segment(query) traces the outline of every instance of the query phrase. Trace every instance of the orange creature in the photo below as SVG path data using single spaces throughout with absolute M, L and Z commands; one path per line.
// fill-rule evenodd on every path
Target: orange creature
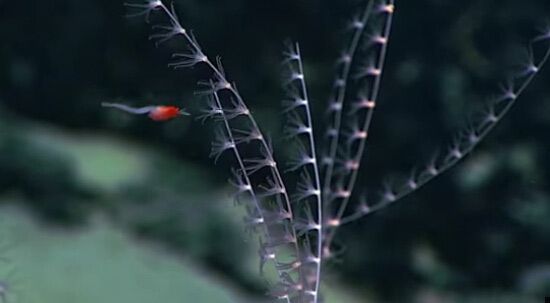
M 107 103 L 105 102 L 101 104 L 104 107 L 111 107 L 133 114 L 140 115 L 144 114 L 148 114 L 149 118 L 155 121 L 164 121 L 169 120 L 175 118 L 180 115 L 190 115 L 188 112 L 175 106 L 161 106 L 163 105 L 155 106 L 149 106 L 138 108 L 131 107 L 123 104 L 115 103 Z

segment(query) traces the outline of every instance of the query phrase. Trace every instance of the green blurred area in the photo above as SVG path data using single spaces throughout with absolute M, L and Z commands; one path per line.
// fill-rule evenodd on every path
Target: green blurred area
M 27 125 L 27 130 L 14 132 L 34 150 L 50 150 L 50 155 L 42 153 L 43 158 L 62 158 L 70 164 L 68 178 L 76 185 L 85 185 L 104 195 L 88 198 L 85 218 L 68 213 L 69 221 L 65 221 L 39 199 L 28 201 L 23 192 L 11 191 L 0 200 L 0 244 L 0 252 L 5 260 L 0 267 L 0 276 L 9 286 L 9 302 L 152 302 L 262 302 L 267 300 L 259 293 L 264 286 L 258 270 L 257 243 L 245 243 L 240 219 L 244 214 L 228 200 L 229 194 L 213 186 L 206 175 L 191 164 L 171 159 L 167 153 L 141 144 L 90 133 L 77 136 L 45 125 L 38 130 L 36 125 Z M 38 203 L 38 214 L 32 215 L 29 208 L 19 208 L 22 203 Z M 67 196 L 68 204 L 78 201 L 73 197 Z M 245 290 L 252 291 L 256 294 L 244 294 Z M 65 208 L 77 207 L 73 204 Z
M 6 279 L 12 288 L 9 302 L 139 302 L 211 302 L 215 303 L 252 302 L 240 297 L 228 286 L 228 282 L 203 272 L 189 260 L 185 260 L 166 251 L 133 239 L 106 220 L 98 218 L 90 226 L 73 230 L 61 230 L 35 223 L 29 215 L 3 206 L 1 217 L 3 227 L 12 232 L 10 236 L 14 247 L 7 252 L 13 271 Z
M 125 19 L 122 4 L 117 1 L 50 1 L 0 2 L 0 215 L 0 283 L 5 280 L 14 285 L 9 295 L 22 294 L 16 302 L 262 302 L 266 283 L 258 274 L 256 239 L 242 233 L 242 209 L 232 205 L 228 180 L 231 159 L 222 157 L 216 166 L 208 157 L 212 127 L 186 118 L 160 123 L 100 108 L 101 102 L 120 102 L 132 105 L 177 104 L 196 113 L 202 100 L 194 94 L 196 81 L 206 75 L 202 69 L 172 71 L 165 67 L 172 53 L 183 47 L 178 41 L 157 49 L 146 39 L 150 29 L 139 19 Z M 342 229 L 337 238 L 342 250 L 337 262 L 326 267 L 326 302 L 416 302 L 420 303 L 475 302 L 540 302 L 550 291 L 550 70 L 547 66 L 505 119 L 473 154 L 451 171 L 399 203 Z M 408 173 L 408 168 L 422 166 L 439 146 L 442 152 L 469 115 L 498 91 L 497 81 L 505 79 L 524 58 L 521 47 L 537 34 L 536 27 L 550 17 L 548 0 L 454 1 L 398 1 L 380 99 L 358 183 L 361 189 L 378 190 L 393 172 Z M 282 42 L 287 37 L 300 42 L 315 114 L 315 125 L 323 126 L 323 114 L 332 74 L 333 60 L 342 49 L 345 23 L 366 1 L 188 1 L 175 1 L 183 23 L 191 26 L 207 53 L 222 55 L 229 77 L 235 80 L 262 128 L 272 134 L 279 163 L 284 163 L 288 145 L 280 139 L 280 65 Z

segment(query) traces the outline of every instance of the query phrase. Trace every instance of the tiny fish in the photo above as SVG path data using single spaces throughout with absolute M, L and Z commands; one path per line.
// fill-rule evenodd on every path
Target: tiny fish
M 180 115 L 184 115 L 189 116 L 190 114 L 183 109 L 181 109 L 175 106 L 164 106 L 160 105 L 156 106 L 149 106 L 137 108 L 132 107 L 127 105 L 116 103 L 111 103 L 103 102 L 101 107 L 110 107 L 118 109 L 132 114 L 139 115 L 148 114 L 149 118 L 155 121 L 164 121 L 169 120 L 175 118 Z

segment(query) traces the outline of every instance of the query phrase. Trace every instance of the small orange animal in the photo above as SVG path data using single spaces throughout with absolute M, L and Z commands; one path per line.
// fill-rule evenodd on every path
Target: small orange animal
M 115 103 L 109 103 L 103 102 L 101 105 L 104 107 L 111 107 L 133 114 L 140 115 L 144 114 L 148 114 L 149 118 L 155 121 L 164 121 L 169 120 L 175 118 L 180 115 L 190 115 L 188 112 L 175 106 L 149 106 L 138 108 L 131 107 L 123 104 Z

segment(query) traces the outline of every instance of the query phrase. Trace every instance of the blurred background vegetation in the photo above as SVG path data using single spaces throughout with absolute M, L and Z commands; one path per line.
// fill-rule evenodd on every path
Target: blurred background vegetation
M 100 108 L 100 102 L 121 102 L 131 105 L 176 104 L 196 112 L 200 101 L 194 94 L 196 81 L 204 77 L 203 69 L 173 71 L 166 67 L 172 53 L 184 46 L 176 40 L 157 49 L 146 39 L 151 29 L 140 19 L 126 19 L 121 1 L 36 0 L 13 1 L 0 0 L 0 280 L 10 284 L 11 299 L 21 302 L 263 302 L 264 282 L 259 278 L 254 238 L 244 243 L 240 210 L 231 204 L 227 179 L 231 162 L 223 157 L 216 166 L 208 157 L 212 127 L 184 118 L 161 123 Z M 550 66 L 546 66 L 519 102 L 475 152 L 455 168 L 397 204 L 342 229 L 337 240 L 344 249 L 338 262 L 326 268 L 327 302 L 541 302 L 550 292 Z M 409 173 L 410 168 L 423 165 L 439 147 L 442 151 L 471 115 L 499 91 L 497 83 L 514 73 L 525 58 L 523 48 L 550 16 L 548 0 L 421 0 L 398 1 L 378 110 L 375 116 L 359 182 L 362 189 L 378 190 L 386 179 Z M 296 0 L 267 1 L 247 0 L 175 0 L 183 25 L 193 29 L 207 54 L 222 56 L 228 76 L 235 80 L 263 129 L 273 135 L 276 154 L 286 155 L 281 139 L 280 88 L 282 40 L 300 41 L 317 124 L 321 125 L 335 59 L 346 41 L 345 23 L 368 1 Z

